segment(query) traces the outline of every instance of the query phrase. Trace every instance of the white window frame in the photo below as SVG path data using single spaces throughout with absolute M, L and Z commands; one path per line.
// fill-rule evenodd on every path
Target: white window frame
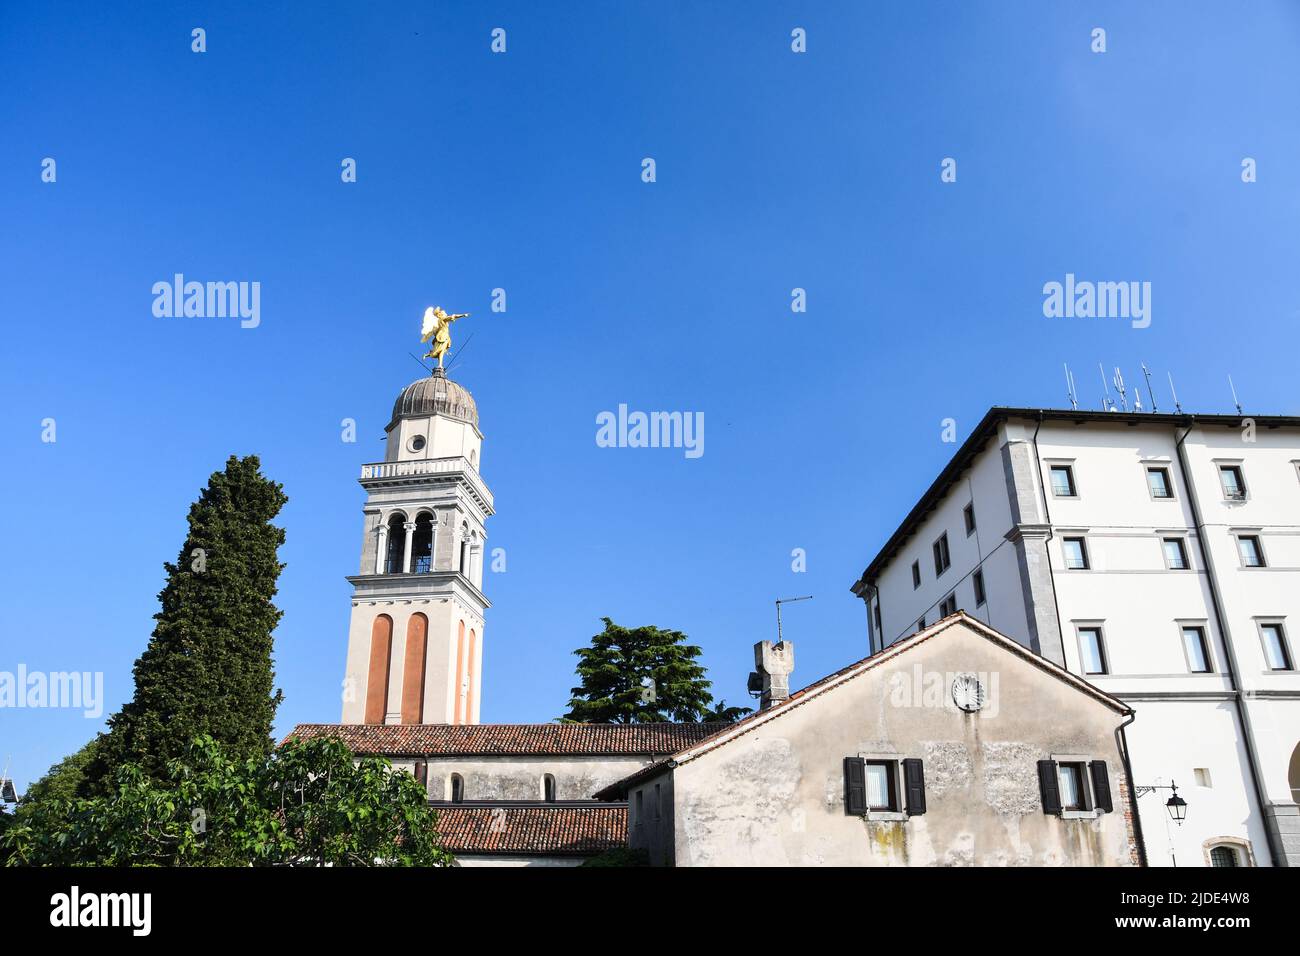
M 967 538 L 971 536 L 977 531 L 977 519 L 975 514 L 973 501 L 969 501 L 963 508 L 963 520 Z
M 1076 636 L 1076 647 L 1079 658 L 1080 674 L 1085 677 L 1112 676 L 1112 663 L 1108 650 L 1106 633 L 1104 622 L 1098 621 L 1074 621 Z M 1097 672 L 1087 671 L 1086 656 L 1083 650 L 1082 635 L 1083 630 L 1096 630 L 1098 634 L 1098 644 L 1101 660 L 1102 670 Z
M 1253 571 L 1267 568 L 1270 566 L 1263 542 L 1263 537 L 1257 528 L 1248 530 L 1234 530 L 1233 533 L 1240 569 Z M 1254 539 L 1259 560 L 1258 565 L 1251 565 L 1246 563 L 1241 547 L 1241 539 Z
M 1167 461 L 1150 461 L 1142 463 L 1143 476 L 1151 501 L 1170 502 L 1177 500 L 1177 493 L 1172 473 L 1171 463 Z M 1170 494 L 1166 497 L 1159 497 L 1153 494 L 1149 477 L 1149 472 L 1157 469 L 1164 472 L 1167 488 Z
M 918 559 L 912 563 L 912 582 L 913 590 L 917 590 L 921 587 L 923 579 L 920 570 L 920 563 Z
M 1224 503 L 1242 503 L 1250 500 L 1250 486 L 1247 482 L 1244 472 L 1244 461 L 1240 459 L 1214 459 Z M 1235 469 L 1241 489 L 1240 497 L 1231 497 L 1223 480 L 1223 472 L 1228 469 Z
M 1175 625 L 1178 629 L 1178 639 L 1184 655 L 1185 661 L 1189 675 L 1196 676 L 1206 676 L 1218 674 L 1212 646 L 1210 629 L 1206 620 L 1197 619 L 1175 620 Z M 1184 631 L 1193 628 L 1200 630 L 1202 645 L 1209 670 L 1195 670 L 1192 665 L 1192 660 L 1188 652 Z
M 1058 791 L 1061 795 L 1061 819 L 1070 820 L 1092 820 L 1103 814 L 1097 807 L 1091 774 L 1091 763 L 1098 758 L 1077 754 L 1051 754 L 1050 759 L 1056 763 Z M 1076 764 L 1081 766 L 1080 777 L 1080 789 L 1086 809 L 1069 809 L 1065 807 L 1063 788 L 1061 787 L 1060 772 L 1062 764 Z
M 859 752 L 856 756 L 862 759 L 865 764 L 886 764 L 892 784 L 893 800 L 896 808 L 887 810 L 868 807 L 866 814 L 867 820 L 905 822 L 910 819 L 906 811 L 906 798 L 902 773 L 902 756 L 896 753 L 881 754 Z M 867 798 L 864 766 L 864 800 Z
M 1061 543 L 1062 565 L 1063 569 L 1068 572 L 1084 572 L 1091 571 L 1093 567 L 1090 548 L 1087 533 L 1061 533 Z M 1081 545 L 1081 551 L 1084 563 L 1082 567 L 1072 567 L 1069 563 L 1069 556 L 1066 541 L 1078 540 Z
M 1048 470 L 1047 485 L 1052 497 L 1070 500 L 1080 499 L 1081 495 L 1078 479 L 1074 466 L 1074 459 L 1069 460 L 1049 460 L 1045 462 Z M 1052 479 L 1053 470 L 1063 468 L 1067 470 L 1069 478 L 1070 494 L 1062 494 L 1058 493 Z
M 1288 674 L 1297 672 L 1296 661 L 1287 626 L 1283 617 L 1272 616 L 1255 618 L 1255 622 L 1264 664 L 1264 674 Z M 1282 650 L 1288 666 L 1284 668 L 1275 668 L 1271 666 L 1265 634 L 1265 627 L 1277 627 Z
M 936 570 L 936 581 L 951 568 L 951 550 L 947 532 L 945 531 L 932 543 L 932 556 L 935 560 Z M 942 568 L 939 567 L 940 552 L 942 552 L 943 564 Z
M 1190 571 L 1194 570 L 1191 559 L 1191 551 L 1188 545 L 1187 534 L 1180 532 L 1173 533 L 1158 533 L 1160 544 L 1160 549 L 1166 570 L 1173 571 Z M 1165 547 L 1166 543 L 1175 540 L 1180 543 L 1184 566 L 1179 568 L 1172 565 Z

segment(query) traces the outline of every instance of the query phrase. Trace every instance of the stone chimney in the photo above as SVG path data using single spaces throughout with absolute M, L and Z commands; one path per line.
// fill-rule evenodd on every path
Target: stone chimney
M 762 641 L 754 644 L 754 651 L 756 671 L 749 675 L 749 691 L 759 694 L 760 710 L 765 710 L 788 699 L 790 695 L 789 676 L 794 666 L 793 643 L 786 641 L 775 644 L 769 641 Z

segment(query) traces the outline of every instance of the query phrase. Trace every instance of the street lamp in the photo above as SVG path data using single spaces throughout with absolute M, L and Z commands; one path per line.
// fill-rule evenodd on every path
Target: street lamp
M 1135 793 L 1137 797 L 1160 790 L 1170 790 L 1172 795 L 1165 804 L 1171 819 L 1180 827 L 1186 816 L 1187 806 L 1186 801 L 1178 795 L 1176 785 L 1172 780 L 1170 785 L 1135 786 Z

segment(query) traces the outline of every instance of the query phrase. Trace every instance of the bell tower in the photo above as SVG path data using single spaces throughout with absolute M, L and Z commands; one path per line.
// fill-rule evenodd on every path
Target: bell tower
M 351 724 L 478 723 L 485 611 L 490 605 L 482 590 L 486 519 L 493 514 L 493 497 L 480 475 L 482 437 L 475 402 L 467 389 L 448 379 L 441 367 L 402 390 L 392 410 L 383 462 L 362 465 L 360 482 L 366 493 L 360 573 L 348 578 L 353 590 L 342 721 Z

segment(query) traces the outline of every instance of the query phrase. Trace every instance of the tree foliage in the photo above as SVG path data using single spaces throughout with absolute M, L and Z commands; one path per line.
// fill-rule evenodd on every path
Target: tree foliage
M 429 806 L 424 788 L 408 773 L 393 770 L 383 758 L 355 758 L 341 741 L 331 738 L 289 743 L 265 757 L 231 756 L 211 735 L 197 738 L 183 757 L 169 761 L 162 779 L 152 778 L 138 763 L 119 766 L 107 795 L 88 798 L 49 796 L 15 819 L 0 839 L 9 865 L 184 866 L 243 866 L 254 865 L 429 866 L 450 865 L 454 860 L 438 846 L 436 812 Z
M 134 667 L 135 697 L 109 720 L 109 730 L 99 741 L 79 792 L 84 796 L 107 793 L 117 767 L 130 763 L 152 778 L 161 778 L 169 761 L 181 756 L 195 736 L 210 735 L 235 757 L 259 757 L 270 753 L 272 720 L 282 695 L 273 688 L 272 633 L 282 614 L 272 602 L 281 569 L 276 550 L 284 542 L 284 531 L 271 523 L 287 500 L 280 486 L 261 475 L 258 457 L 230 457 L 223 471 L 215 472 L 188 514 L 188 533 L 175 563 L 166 563 L 167 577 L 152 638 Z
M 579 658 L 577 669 L 580 686 L 572 688 L 568 711 L 560 720 L 599 723 L 698 722 L 712 701 L 705 669 L 696 659 L 702 654 L 699 647 L 687 644 L 685 633 L 649 626 L 622 628 L 606 616 L 603 631 L 592 638 L 590 646 L 574 651 Z

